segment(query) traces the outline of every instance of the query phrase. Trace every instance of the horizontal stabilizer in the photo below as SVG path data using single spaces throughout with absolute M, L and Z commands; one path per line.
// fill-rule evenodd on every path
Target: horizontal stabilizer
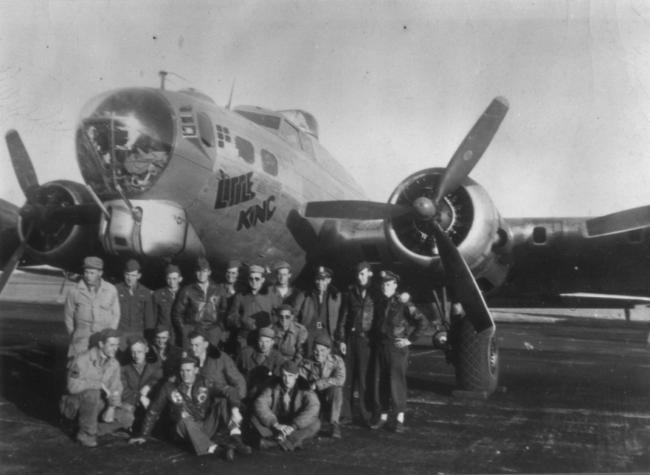
M 593 237 L 629 231 L 650 226 L 650 205 L 639 207 L 626 210 L 599 217 L 593 218 L 586 221 L 586 227 L 588 236 Z

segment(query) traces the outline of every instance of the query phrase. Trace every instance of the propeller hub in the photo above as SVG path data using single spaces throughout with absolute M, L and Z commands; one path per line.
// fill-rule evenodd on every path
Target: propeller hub
M 424 196 L 418 198 L 413 202 L 413 206 L 416 212 L 420 217 L 424 219 L 428 219 L 432 218 L 436 215 L 437 211 L 436 205 L 434 203 L 431 199 Z

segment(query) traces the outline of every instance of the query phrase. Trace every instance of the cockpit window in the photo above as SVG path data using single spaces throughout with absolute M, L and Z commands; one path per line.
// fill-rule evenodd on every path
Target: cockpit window
M 246 118 L 259 125 L 270 129 L 277 130 L 280 125 L 281 119 L 280 117 L 263 114 L 255 113 L 248 111 L 235 110 L 237 113 Z
M 77 135 L 77 148 L 82 170 L 92 167 L 102 167 L 104 178 L 104 183 L 114 189 L 117 185 L 128 194 L 137 194 L 150 188 L 167 164 L 171 156 L 174 132 L 171 108 L 162 98 L 152 91 L 129 89 L 108 95 L 95 105 L 82 117 Z

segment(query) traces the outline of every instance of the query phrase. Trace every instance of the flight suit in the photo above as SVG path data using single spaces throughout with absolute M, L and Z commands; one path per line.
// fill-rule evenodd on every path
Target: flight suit
M 120 307 L 117 290 L 111 283 L 101 280 L 97 290 L 89 289 L 82 279 L 68 292 L 64 306 L 64 315 L 65 323 L 70 339 L 68 357 L 73 357 L 88 350 L 90 336 L 99 332 L 104 329 L 109 328 L 117 329 L 120 318 Z
M 70 396 L 78 399 L 78 419 L 79 431 L 76 437 L 81 441 L 95 440 L 98 434 L 109 433 L 121 428 L 130 428 L 133 422 L 133 412 L 121 408 L 121 399 L 123 392 L 120 367 L 115 358 L 107 358 L 98 347 L 94 347 L 73 358 L 68 365 L 67 378 L 67 389 Z M 101 391 L 108 392 L 116 408 L 115 415 L 115 421 L 111 423 L 98 423 L 98 416 L 107 405 Z
M 365 295 L 357 285 L 351 285 L 343 297 L 338 330 L 338 339 L 346 343 L 347 350 L 345 357 L 347 378 L 344 388 L 344 413 L 351 414 L 351 407 L 353 403 L 353 393 L 355 386 L 358 386 L 360 411 L 362 418 L 366 421 L 370 420 L 372 403 L 372 373 L 369 366 L 371 351 L 369 336 L 374 316 L 374 302 L 376 297 L 370 289 L 366 289 Z
M 379 297 L 375 305 L 375 315 L 371 332 L 371 341 L 375 354 L 374 362 L 375 368 L 374 386 L 375 410 L 383 413 L 388 412 L 390 401 L 396 413 L 405 412 L 407 396 L 406 372 L 408 364 L 409 347 L 398 348 L 395 344 L 396 338 L 407 338 L 413 343 L 426 324 L 426 318 L 413 306 L 409 306 L 401 301 L 396 294 L 389 298 L 383 296 Z
M 309 383 L 315 385 L 315 391 L 320 400 L 321 406 L 327 409 L 329 413 L 329 422 L 333 424 L 338 424 L 340 418 L 343 401 L 343 388 L 346 377 L 346 372 L 345 363 L 340 356 L 330 354 L 323 363 L 308 359 L 303 360 L 300 367 L 300 375 Z
M 182 288 L 174 305 L 172 313 L 172 317 L 178 336 L 181 340 L 178 345 L 185 350 L 189 349 L 188 334 L 195 329 L 204 331 L 208 335 L 208 340 L 215 348 L 221 343 L 224 325 L 220 319 L 218 310 L 220 299 L 217 286 L 210 281 L 205 292 L 198 283 L 192 283 Z
M 119 298 L 121 311 L 118 329 L 121 333 L 120 346 L 120 352 L 128 352 L 129 340 L 135 338 L 145 336 L 145 330 L 151 331 L 155 326 L 152 297 L 152 291 L 148 288 L 138 283 L 132 291 L 124 282 L 120 282 L 116 286 Z M 125 356 L 124 360 L 129 360 Z

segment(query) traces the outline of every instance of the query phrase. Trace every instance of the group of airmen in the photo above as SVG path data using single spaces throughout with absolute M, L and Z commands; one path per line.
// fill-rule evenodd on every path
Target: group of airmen
M 152 436 L 164 437 L 169 434 L 190 444 L 197 455 L 218 454 L 232 461 L 236 454 L 251 454 L 252 448 L 294 450 L 323 430 L 334 438 L 342 438 L 340 424 L 354 421 L 372 429 L 388 428 L 403 433 L 407 395 L 406 374 L 410 346 L 427 323 L 425 318 L 405 295 L 397 292 L 400 276 L 388 270 L 381 272 L 379 286 L 372 286 L 373 268 L 365 261 L 354 266 L 355 282 L 342 294 L 332 285 L 333 271 L 323 266 L 316 268 L 313 288 L 303 291 L 292 287 L 291 265 L 281 261 L 270 270 L 258 265 L 242 266 L 239 261 L 229 261 L 221 283 L 212 282 L 210 264 L 204 257 L 196 260 L 194 282 L 183 287 L 180 268 L 169 264 L 165 270 L 166 286 L 153 292 L 139 282 L 142 275 L 139 262 L 132 259 L 125 263 L 123 281 L 114 286 L 103 279 L 103 259 L 93 256 L 85 257 L 83 277 L 68 293 L 64 308 L 66 327 L 70 337 L 67 374 L 67 391 L 60 400 L 61 413 L 76 424 L 76 440 L 85 447 L 97 447 L 97 436 L 112 434 L 129 438 L 129 443 L 142 444 Z M 268 274 L 274 274 L 273 282 L 266 282 Z

